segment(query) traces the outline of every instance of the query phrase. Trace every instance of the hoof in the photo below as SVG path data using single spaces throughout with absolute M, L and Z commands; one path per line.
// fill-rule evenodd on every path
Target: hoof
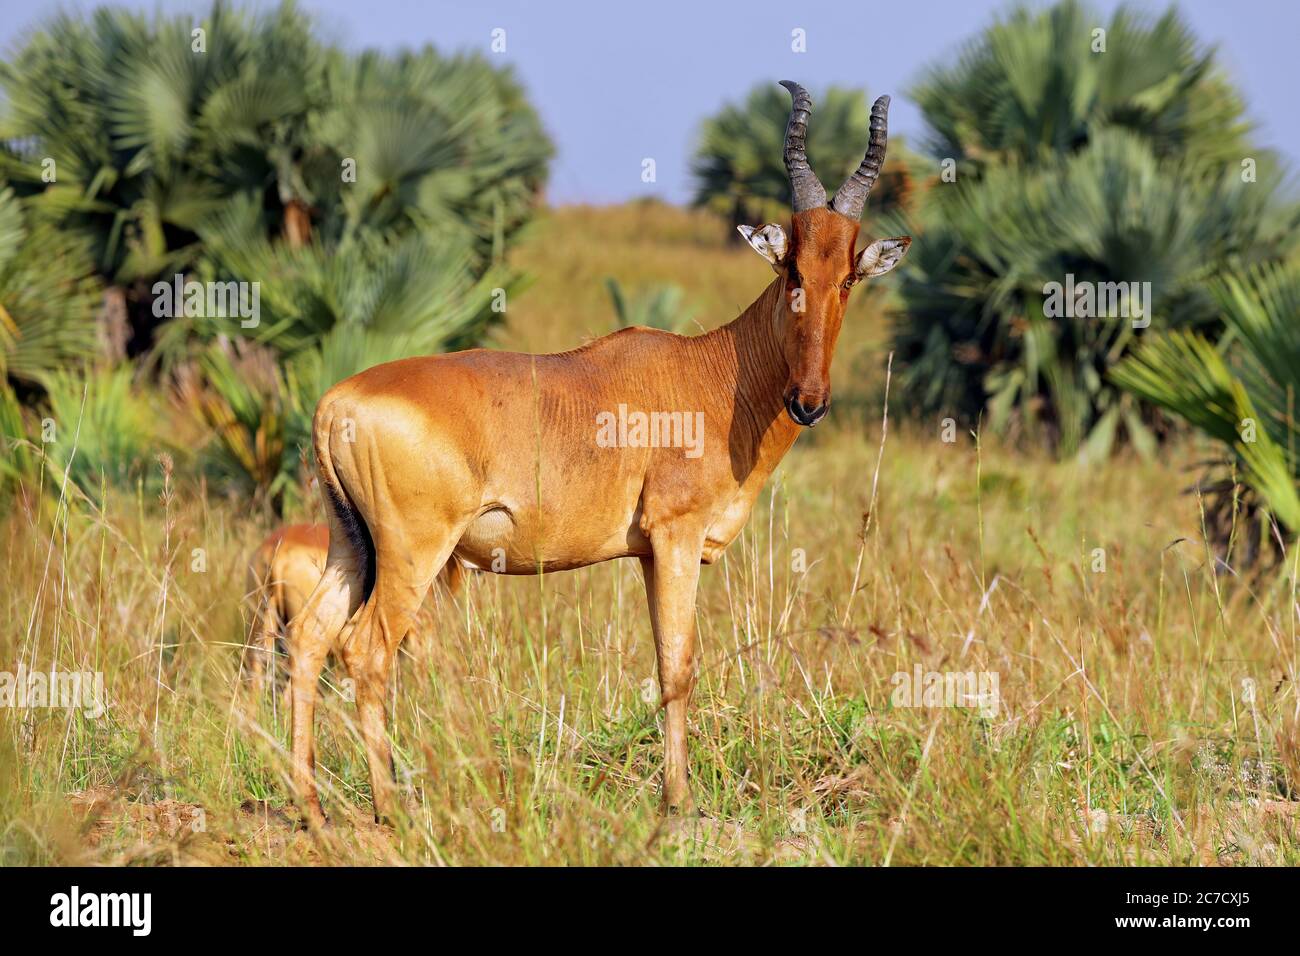
M 700 817 L 700 813 L 691 797 L 688 795 L 675 801 L 664 800 L 662 807 L 663 816 L 686 819 Z
M 329 832 L 333 826 L 329 818 L 325 815 L 321 807 L 318 803 L 307 808 L 304 812 L 300 810 L 298 825 L 299 830 L 309 832 Z

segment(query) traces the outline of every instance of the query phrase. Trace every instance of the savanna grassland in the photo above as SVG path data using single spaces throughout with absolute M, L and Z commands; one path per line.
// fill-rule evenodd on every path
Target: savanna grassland
M 959 430 L 944 442 L 941 421 L 919 421 L 895 405 L 884 425 L 890 280 L 854 299 L 833 376 L 837 404 L 826 422 L 798 441 L 725 558 L 703 572 L 697 620 L 701 674 L 690 717 L 693 787 L 701 818 L 662 820 L 656 790 L 662 752 L 652 642 L 637 563 L 624 561 L 542 578 L 472 576 L 458 595 L 428 601 L 392 689 L 394 749 L 409 814 L 394 830 L 372 824 L 365 761 L 339 669 L 326 672 L 318 721 L 319 776 L 331 828 L 318 838 L 298 830 L 287 784 L 287 716 L 271 694 L 251 703 L 239 690 L 246 558 L 273 524 L 265 513 L 209 493 L 179 469 L 130 494 L 110 490 L 100 502 L 75 491 L 18 500 L 1 522 L 0 661 L 103 674 L 109 709 L 99 720 L 74 710 L 0 708 L 0 861 L 5 863 L 858 864 L 1295 864 L 1300 861 L 1300 742 L 1295 681 L 1300 646 L 1294 563 L 1246 572 L 1217 562 L 1204 540 L 1197 497 L 1185 493 L 1206 450 L 1176 440 L 1153 462 L 1127 453 L 1087 466 Z M 513 256 L 535 281 L 510 304 L 499 347 L 565 349 L 614 327 L 604 277 L 616 276 L 627 289 L 675 281 L 702 327 L 728 320 L 768 282 L 771 272 L 751 251 L 725 244 L 718 220 L 657 205 L 548 212 Z M 922 671 L 996 674 L 1000 701 L 992 717 L 974 707 L 896 706 L 894 676 Z

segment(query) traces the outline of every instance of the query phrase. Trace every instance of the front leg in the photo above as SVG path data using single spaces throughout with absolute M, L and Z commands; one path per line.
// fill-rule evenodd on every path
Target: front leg
M 695 641 L 695 605 L 704 535 L 677 529 L 665 529 L 651 535 L 652 557 L 641 558 L 656 648 L 662 707 L 665 711 L 665 765 L 662 794 L 665 809 L 670 812 L 693 813 L 693 803 L 688 786 L 687 709 L 696 678 Z

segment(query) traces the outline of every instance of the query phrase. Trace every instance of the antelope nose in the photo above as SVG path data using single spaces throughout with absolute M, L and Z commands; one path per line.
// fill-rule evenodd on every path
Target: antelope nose
M 801 400 L 798 389 L 792 389 L 786 399 L 786 409 L 792 420 L 798 425 L 808 427 L 816 425 L 826 414 L 830 404 L 829 399 L 815 406 L 805 405 Z

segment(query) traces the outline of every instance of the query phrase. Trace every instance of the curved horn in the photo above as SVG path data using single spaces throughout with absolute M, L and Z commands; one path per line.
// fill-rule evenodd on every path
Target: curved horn
M 887 116 L 890 99 L 889 95 L 883 95 L 875 101 L 870 114 L 870 132 L 869 145 L 863 160 L 857 170 L 849 176 L 833 197 L 831 204 L 833 210 L 851 219 L 860 219 L 868 195 L 877 179 L 885 159 L 888 135 L 887 128 Z
M 793 194 L 793 211 L 798 212 L 827 205 L 825 189 L 811 168 L 807 158 L 806 147 L 807 124 L 812 108 L 812 100 L 807 90 L 797 83 L 788 80 L 780 82 L 792 95 L 792 107 L 786 132 L 784 148 L 784 160 L 791 182 Z

